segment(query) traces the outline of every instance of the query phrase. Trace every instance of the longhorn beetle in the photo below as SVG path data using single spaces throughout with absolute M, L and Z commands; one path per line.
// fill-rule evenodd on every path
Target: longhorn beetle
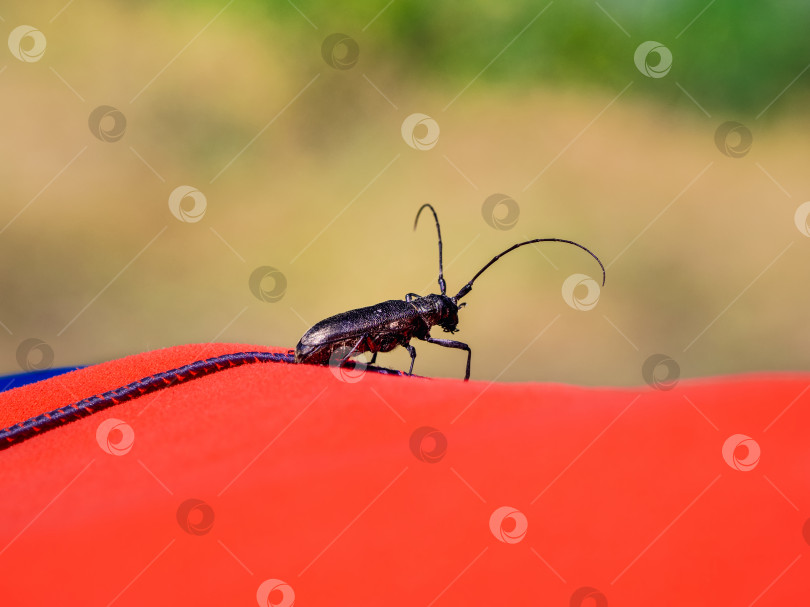
M 543 238 L 530 240 L 516 244 L 497 255 L 479 270 L 467 284 L 453 297 L 447 297 L 443 271 L 441 230 L 436 212 L 430 204 L 423 204 L 417 213 L 414 224 L 415 231 L 422 210 L 429 208 L 434 217 L 438 235 L 439 261 L 438 283 L 442 294 L 431 294 L 424 297 L 414 293 L 407 293 L 404 300 L 389 300 L 376 305 L 357 309 L 335 315 L 319 322 L 305 333 L 295 348 L 295 362 L 301 363 L 327 365 L 336 351 L 349 350 L 338 362 L 342 367 L 352 356 L 365 352 L 373 352 L 370 364 L 374 363 L 379 352 L 389 352 L 400 344 L 410 352 L 411 362 L 408 374 L 412 374 L 416 353 L 415 348 L 408 343 L 414 338 L 449 348 L 465 350 L 467 354 L 465 381 L 469 380 L 470 372 L 471 350 L 467 344 L 449 339 L 438 339 L 430 336 L 430 330 L 435 324 L 451 334 L 457 332 L 458 310 L 467 303 L 458 304 L 459 300 L 469 293 L 475 280 L 502 256 L 518 248 L 529 244 L 543 242 L 560 242 L 570 244 L 584 250 L 600 264 L 603 276 L 602 285 L 605 285 L 605 268 L 597 256 L 585 247 L 573 241 L 554 238 Z

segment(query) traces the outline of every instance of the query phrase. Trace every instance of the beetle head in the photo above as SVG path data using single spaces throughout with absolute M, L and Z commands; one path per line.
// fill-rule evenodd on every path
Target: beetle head
M 439 325 L 446 332 L 454 333 L 457 331 L 458 317 L 458 310 L 465 305 L 467 304 L 463 303 L 460 305 L 457 304 L 454 298 L 448 297 L 443 295 L 439 296 L 441 300 L 440 310 Z

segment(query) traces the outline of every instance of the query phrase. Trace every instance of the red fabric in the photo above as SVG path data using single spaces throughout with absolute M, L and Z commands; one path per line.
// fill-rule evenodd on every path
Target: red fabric
M 298 605 L 780 605 L 805 603 L 810 569 L 810 445 L 810 374 L 769 374 L 679 382 L 673 390 L 587 388 L 547 384 L 497 384 L 367 375 L 354 384 L 338 380 L 329 368 L 266 362 L 230 369 L 124 403 L 29 440 L 0 453 L 0 600 L 7 605 L 258 604 L 289 604 L 293 594 Z M 170 368 L 225 353 L 261 349 L 251 345 L 179 346 L 90 367 L 0 395 L 2 426 Z M 106 442 L 96 440 L 100 425 L 114 418 L 114 427 Z M 132 431 L 131 449 L 115 456 L 115 444 L 128 436 Z

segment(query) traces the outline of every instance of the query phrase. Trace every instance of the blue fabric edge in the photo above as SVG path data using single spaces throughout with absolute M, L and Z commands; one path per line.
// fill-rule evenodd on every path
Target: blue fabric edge
M 0 378 L 0 393 L 29 384 L 37 382 L 83 368 L 84 366 L 75 366 L 35 370 L 21 373 L 2 376 Z

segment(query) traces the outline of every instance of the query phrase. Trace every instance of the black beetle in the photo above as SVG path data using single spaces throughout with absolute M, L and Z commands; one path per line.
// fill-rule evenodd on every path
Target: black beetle
M 377 353 L 390 351 L 400 344 L 410 352 L 411 363 L 408 375 L 412 374 L 416 353 L 415 348 L 408 343 L 414 338 L 446 347 L 465 350 L 467 354 L 465 381 L 470 377 L 471 350 L 467 344 L 449 339 L 437 339 L 430 336 L 430 330 L 435 324 L 451 334 L 457 332 L 458 310 L 467 304 L 457 302 L 472 289 L 473 282 L 488 268 L 506 253 L 525 245 L 541 242 L 562 242 L 576 246 L 590 254 L 600 264 L 605 285 L 605 268 L 597 256 L 584 246 L 572 241 L 555 238 L 534 239 L 516 244 L 497 255 L 489 262 L 453 297 L 446 296 L 446 284 L 443 276 L 441 232 L 437 215 L 431 204 L 424 204 L 417 213 L 414 225 L 415 230 L 422 210 L 428 207 L 433 214 L 438 232 L 439 256 L 439 283 L 441 294 L 431 294 L 423 297 L 413 293 L 407 293 L 404 300 L 389 300 L 376 305 L 357 309 L 335 315 L 319 322 L 305 333 L 295 348 L 295 362 L 300 363 L 326 365 L 334 362 L 343 366 L 351 356 L 365 352 L 373 352 L 370 364 L 376 360 Z M 345 350 L 338 361 L 331 361 L 333 354 Z

